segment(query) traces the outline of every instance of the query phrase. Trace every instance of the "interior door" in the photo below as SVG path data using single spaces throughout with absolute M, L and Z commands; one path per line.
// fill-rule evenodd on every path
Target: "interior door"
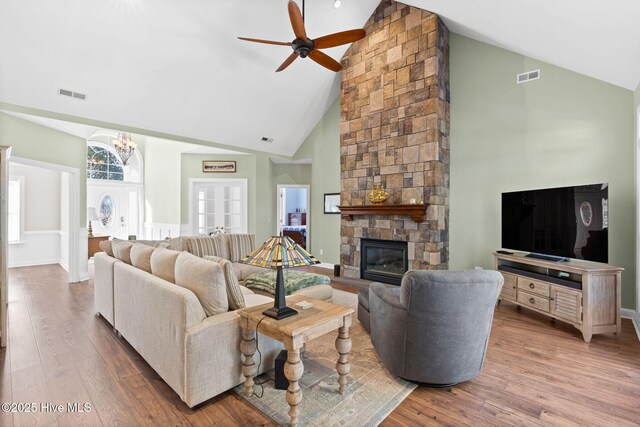
M 246 180 L 222 180 L 212 179 L 193 182 L 192 199 L 192 226 L 194 234 L 207 234 L 219 232 L 230 233 L 247 233 L 247 203 Z

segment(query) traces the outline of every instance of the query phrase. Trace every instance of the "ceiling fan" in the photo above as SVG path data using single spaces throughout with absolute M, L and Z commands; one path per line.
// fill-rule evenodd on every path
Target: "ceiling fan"
M 319 50 L 338 46 L 357 41 L 365 37 L 367 33 L 362 29 L 357 29 L 340 32 L 313 39 L 308 38 L 306 32 L 304 24 L 304 17 L 298 6 L 293 0 L 289 0 L 288 5 L 288 11 L 293 31 L 296 37 L 292 42 L 282 42 L 249 38 L 239 37 L 239 39 L 247 41 L 269 44 L 290 46 L 294 51 L 280 66 L 275 72 L 280 72 L 286 68 L 299 56 L 303 58 L 308 57 L 317 63 L 335 72 L 340 71 L 342 67 L 340 63 Z M 303 11 L 304 9 L 304 0 L 303 1 Z

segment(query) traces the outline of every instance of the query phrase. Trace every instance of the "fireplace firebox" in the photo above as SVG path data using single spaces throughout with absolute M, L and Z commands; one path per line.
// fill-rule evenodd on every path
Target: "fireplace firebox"
M 403 275 L 408 269 L 408 255 L 407 242 L 401 241 L 382 240 L 374 239 L 361 239 L 361 266 L 360 270 L 362 279 L 377 281 L 396 285 L 400 285 Z

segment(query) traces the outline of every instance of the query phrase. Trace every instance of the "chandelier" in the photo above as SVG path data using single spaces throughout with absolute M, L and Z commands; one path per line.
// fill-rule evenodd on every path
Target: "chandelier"
M 134 154 L 137 144 L 132 141 L 130 133 L 122 132 L 118 132 L 118 138 L 112 141 L 114 145 L 116 151 L 122 161 L 124 166 L 126 166 L 130 157 Z

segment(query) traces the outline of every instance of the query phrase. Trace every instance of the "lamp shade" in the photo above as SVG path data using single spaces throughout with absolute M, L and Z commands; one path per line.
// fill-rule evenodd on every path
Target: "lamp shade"
M 90 221 L 95 221 L 99 219 L 96 209 L 93 207 L 89 207 L 87 210 L 87 220 Z
M 289 236 L 274 236 L 266 241 L 259 247 L 246 256 L 241 262 L 246 264 L 273 269 L 306 266 L 320 263 L 317 259 L 303 248 L 297 244 Z

